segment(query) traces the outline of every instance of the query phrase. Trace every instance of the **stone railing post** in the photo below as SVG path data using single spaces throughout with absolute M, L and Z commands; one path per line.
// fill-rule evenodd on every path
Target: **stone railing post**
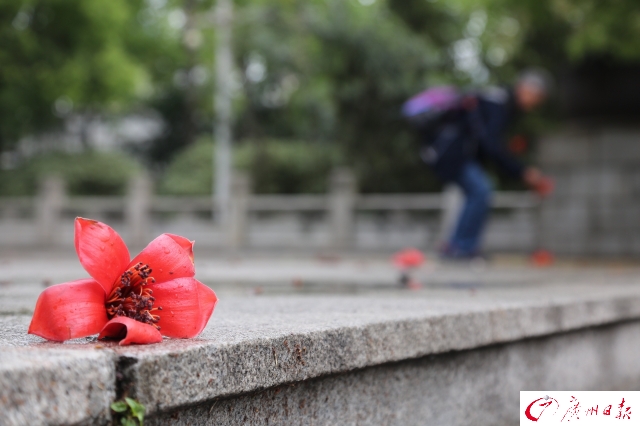
M 46 177 L 41 181 L 36 204 L 37 208 L 36 217 L 39 244 L 50 245 L 54 243 L 59 221 L 66 197 L 65 188 L 65 183 L 61 177 L 56 175 Z
M 129 183 L 125 203 L 124 215 L 130 243 L 135 246 L 143 246 L 148 242 L 149 226 L 151 218 L 151 208 L 153 193 L 153 184 L 147 173 L 141 173 L 132 177 Z
M 332 174 L 330 178 L 329 210 L 330 240 L 331 247 L 337 249 L 347 249 L 352 246 L 355 232 L 354 228 L 355 220 L 355 207 L 357 192 L 357 186 L 355 177 L 351 171 L 347 169 L 337 169 Z
M 249 201 L 251 194 L 251 179 L 246 173 L 235 171 L 232 175 L 230 188 L 231 190 L 229 206 L 227 237 L 228 246 L 233 249 L 241 248 L 246 242 L 249 223 Z
M 448 241 L 452 234 L 464 201 L 463 195 L 461 190 L 457 185 L 449 184 L 444 189 L 442 193 L 442 207 L 440 227 L 437 242 L 444 242 Z

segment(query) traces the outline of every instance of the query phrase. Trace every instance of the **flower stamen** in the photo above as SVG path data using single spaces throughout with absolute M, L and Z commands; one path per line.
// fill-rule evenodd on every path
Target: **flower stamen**
M 151 283 L 155 283 L 155 279 L 150 276 L 152 269 L 147 265 L 140 262 L 123 273 L 111 292 L 106 303 L 106 308 L 108 319 L 120 316 L 124 316 L 154 326 L 158 331 L 161 327 L 157 325 L 160 319 L 159 315 L 150 314 L 157 310 L 162 310 L 162 307 L 153 308 L 155 299 L 152 295 L 153 291 L 145 286 Z

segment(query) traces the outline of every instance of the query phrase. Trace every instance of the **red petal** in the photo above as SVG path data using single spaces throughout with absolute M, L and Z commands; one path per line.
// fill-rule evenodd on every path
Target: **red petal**
M 28 334 L 34 334 L 53 341 L 63 341 L 75 338 L 85 337 L 99 332 L 108 321 L 105 308 L 105 292 L 98 282 L 92 279 L 84 279 L 71 282 L 55 285 L 48 288 L 41 293 L 37 301 L 34 314 L 28 330 Z
M 218 301 L 217 295 L 215 293 L 211 288 L 199 282 L 198 283 L 198 291 L 200 307 L 200 321 L 198 334 L 200 334 L 207 324 L 211 316 Z
M 168 233 L 163 235 L 165 235 L 172 239 L 181 247 L 187 252 L 190 259 L 193 264 L 194 262 L 194 255 L 193 250 L 194 242 L 184 237 Z
M 102 329 L 98 338 L 103 339 L 107 338 L 111 339 L 120 340 L 119 345 L 123 346 L 131 344 L 149 344 L 162 342 L 162 337 L 160 333 L 154 326 L 137 321 L 127 317 L 115 317 L 108 322 Z
M 154 311 L 160 318 L 159 324 L 162 335 L 177 338 L 189 338 L 197 336 L 205 327 L 217 302 L 217 297 L 212 290 L 193 278 L 181 278 L 150 286 L 153 292 L 153 297 L 155 298 L 154 307 L 163 307 L 162 311 Z
M 80 262 L 84 268 L 104 289 L 106 293 L 110 292 L 113 284 L 122 274 L 126 269 L 130 259 L 129 252 L 121 237 L 110 227 L 100 222 L 78 217 L 75 222 L 75 246 Z
M 195 275 L 195 268 L 193 258 L 193 242 L 185 238 L 179 236 L 168 234 L 163 234 L 155 239 L 139 254 L 130 262 L 129 268 L 140 262 L 150 266 L 152 270 L 151 276 L 154 278 L 156 283 L 160 283 L 172 280 L 177 278 L 192 277 Z
M 409 267 L 417 267 L 424 263 L 425 259 L 424 254 L 420 251 L 416 249 L 406 249 L 399 252 L 394 255 L 393 260 L 394 264 L 398 267 L 402 268 Z

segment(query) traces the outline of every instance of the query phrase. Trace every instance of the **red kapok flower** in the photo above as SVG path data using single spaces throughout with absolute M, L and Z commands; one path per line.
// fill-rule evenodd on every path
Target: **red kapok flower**
M 423 264 L 425 260 L 424 254 L 420 251 L 414 248 L 411 248 L 400 251 L 393 256 L 393 262 L 397 267 L 402 268 L 410 268 L 417 267 Z
M 530 259 L 533 265 L 537 267 L 547 267 L 552 266 L 555 260 L 554 255 L 550 252 L 546 250 L 541 249 L 536 251 L 531 255 Z
M 553 193 L 555 185 L 553 180 L 549 178 L 543 177 L 534 187 L 535 192 L 541 197 L 546 197 Z
M 176 235 L 164 234 L 156 238 L 137 256 L 131 261 L 128 249 L 119 235 L 110 227 L 100 222 L 82 218 L 75 218 L 75 246 L 80 262 L 93 279 L 83 279 L 52 286 L 43 291 L 39 297 L 28 332 L 53 341 L 63 341 L 99 333 L 99 339 L 110 338 L 120 340 L 120 345 L 156 343 L 162 341 L 162 336 L 177 338 L 191 338 L 197 336 L 205 327 L 218 300 L 213 290 L 193 278 L 195 273 L 192 241 Z

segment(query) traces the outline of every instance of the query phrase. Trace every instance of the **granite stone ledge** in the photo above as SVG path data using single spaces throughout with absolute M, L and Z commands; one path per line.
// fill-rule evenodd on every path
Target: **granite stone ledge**
M 640 320 L 640 285 L 618 282 L 577 284 L 552 281 L 544 284 L 512 288 L 467 289 L 451 291 L 428 290 L 416 292 L 380 291 L 356 296 L 336 295 L 301 295 L 289 296 L 223 297 L 205 331 L 195 340 L 167 340 L 157 345 L 120 347 L 116 343 L 96 342 L 94 338 L 83 339 L 67 344 L 54 344 L 26 334 L 30 317 L 26 315 L 0 316 L 0 408 L 10 407 L 11 424 L 22 424 L 27 415 L 36 416 L 29 424 L 100 424 L 108 421 L 110 403 L 124 394 L 137 398 L 152 416 L 228 397 L 235 397 L 285 384 L 413 359 L 455 351 L 462 351 L 628 321 Z M 16 400 L 22 394 L 26 403 Z
M 145 424 L 156 426 L 169 424 L 173 426 L 292 425 L 331 426 L 335 425 L 440 426 L 510 426 L 519 424 L 519 391 L 524 389 L 587 390 L 635 390 L 640 388 L 640 366 L 636 355 L 640 349 L 640 322 L 632 321 L 469 350 L 453 352 L 371 367 L 342 374 L 322 377 L 291 385 L 281 385 L 258 392 L 215 401 L 151 416 Z
M 146 405 L 150 414 L 169 411 L 215 399 L 239 395 L 279 385 L 383 364 L 453 351 L 465 350 L 630 320 L 640 319 L 640 294 L 638 290 L 628 288 L 622 292 L 593 292 L 586 296 L 561 296 L 552 300 L 527 297 L 517 298 L 509 297 L 468 300 L 433 300 L 420 297 L 321 297 L 255 298 L 249 303 L 245 300 L 226 300 L 223 312 L 213 320 L 199 339 L 187 341 L 166 341 L 159 346 L 118 348 L 113 351 L 131 360 L 123 374 L 127 377 L 128 392 Z
M 94 425 L 107 424 L 111 417 L 109 407 L 115 396 L 115 375 L 114 362 L 116 358 L 112 352 L 99 350 L 82 351 L 62 349 L 20 348 L 0 347 L 0 424 L 4 426 L 39 425 Z

